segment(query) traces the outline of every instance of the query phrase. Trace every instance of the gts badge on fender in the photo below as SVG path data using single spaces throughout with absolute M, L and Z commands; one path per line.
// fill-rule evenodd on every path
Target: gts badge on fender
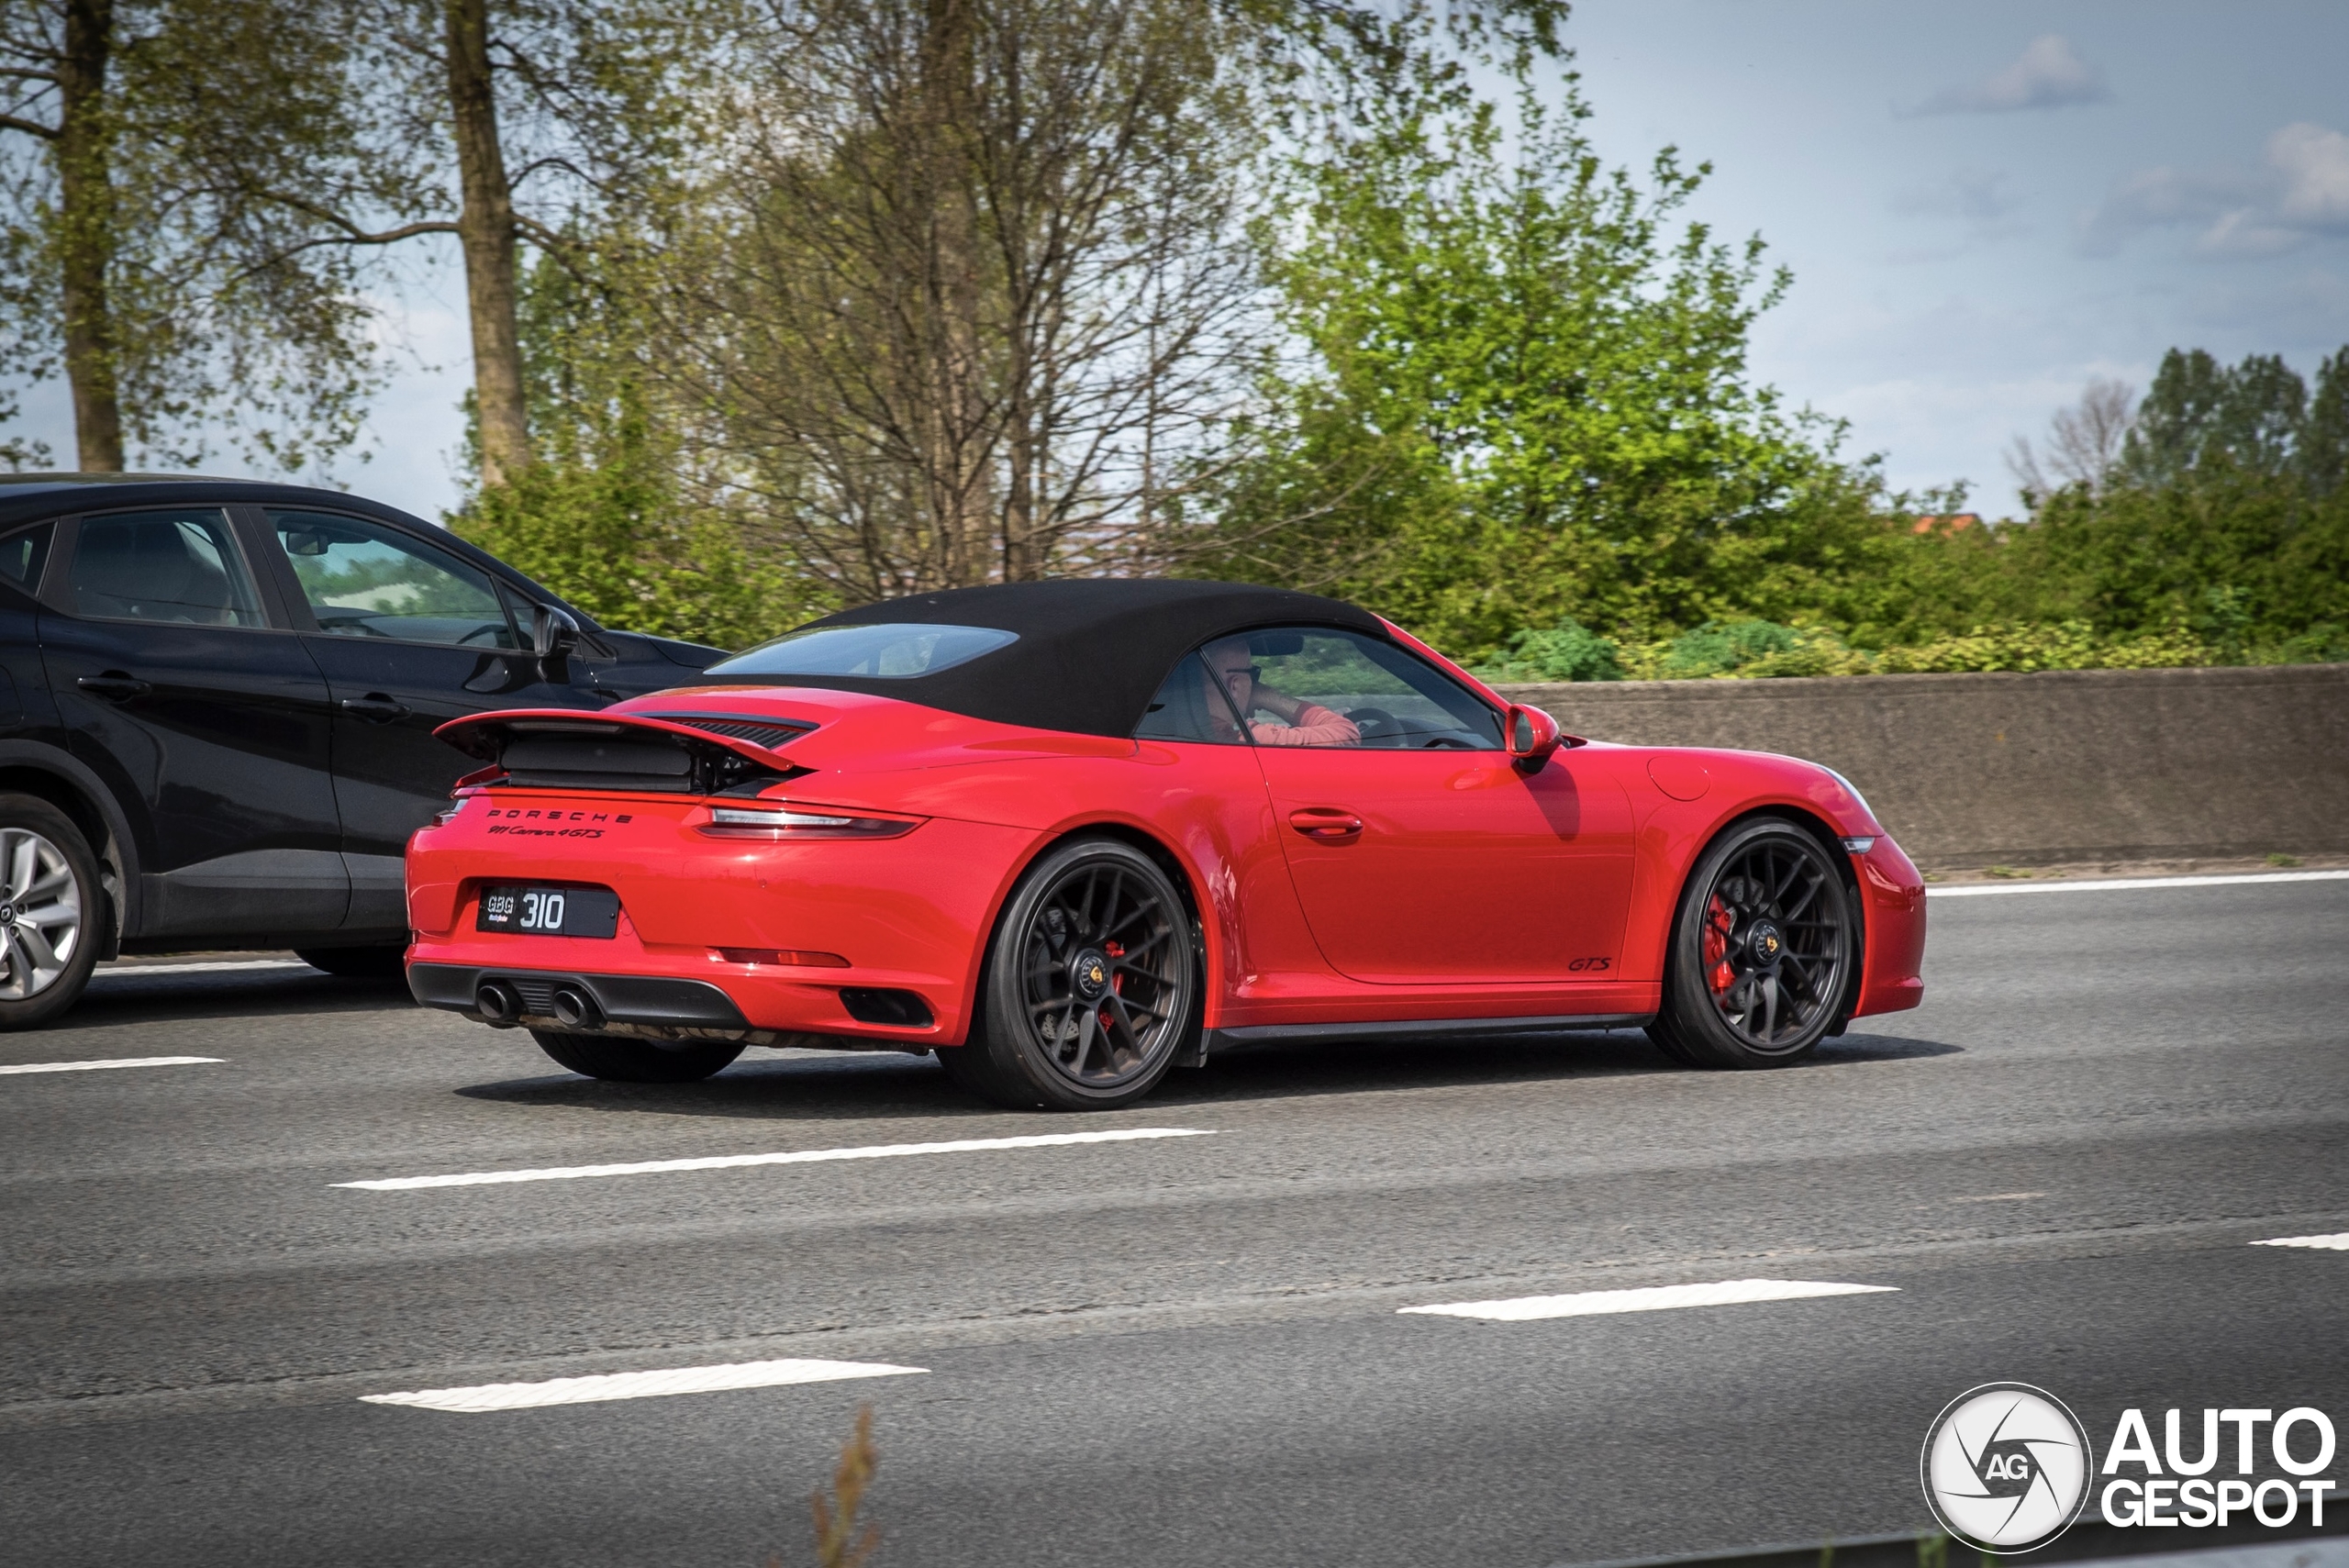
M 595 840 L 605 836 L 605 823 L 615 826 L 629 823 L 633 815 L 540 808 L 492 808 L 487 814 L 488 818 L 507 818 L 495 823 L 486 829 L 491 834 Z
M 1606 973 L 1611 968 L 1611 957 L 1600 956 L 1575 959 L 1567 964 L 1566 968 L 1569 973 Z

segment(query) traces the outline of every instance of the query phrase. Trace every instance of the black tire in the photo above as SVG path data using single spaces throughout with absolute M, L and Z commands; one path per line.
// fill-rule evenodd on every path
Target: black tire
M 936 1053 L 953 1083 L 984 1097 L 1013 1108 L 1108 1109 L 1132 1104 L 1155 1087 L 1198 1027 L 1201 988 L 1198 934 L 1193 916 L 1174 883 L 1152 858 L 1120 840 L 1083 838 L 1048 852 L 1020 881 L 998 924 L 984 970 L 972 1043 Z
M 0 794 L 0 1032 L 46 1025 L 72 1006 L 86 987 L 111 914 L 95 858 L 79 828 L 58 807 L 32 795 Z
M 1666 1054 L 1690 1066 L 1732 1068 L 1780 1067 L 1810 1053 L 1841 1013 L 1858 951 L 1853 904 L 1843 868 L 1818 837 L 1786 820 L 1759 817 L 1729 829 L 1699 856 L 1683 893 L 1667 949 L 1662 1010 L 1647 1033 Z
M 578 1034 L 533 1029 L 529 1031 L 547 1055 L 570 1071 L 601 1080 L 635 1083 L 669 1084 L 697 1082 L 717 1073 L 740 1055 L 746 1046 L 740 1042 L 693 1040 L 674 1043 L 624 1036 Z
M 333 976 L 371 981 L 404 978 L 405 945 L 295 950 L 296 956 L 311 966 Z

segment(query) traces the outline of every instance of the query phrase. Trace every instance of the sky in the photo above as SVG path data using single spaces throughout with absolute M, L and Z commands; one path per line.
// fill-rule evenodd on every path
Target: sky
M 2349 340 L 2349 6 L 2339 0 L 1925 5 L 1807 0 L 1578 0 L 1569 28 L 1601 153 L 1635 167 L 1668 143 L 1716 171 L 1693 207 L 1724 235 L 1760 234 L 1796 277 L 1787 300 L 1756 326 L 1752 367 L 1789 398 L 1850 422 L 1850 451 L 1882 454 L 1887 480 L 1911 491 L 1965 480 L 1982 510 L 2009 515 L 2020 506 L 2003 455 L 2015 434 L 2039 436 L 2094 376 L 2146 387 L 2165 349 L 2200 347 L 2226 361 L 2278 352 L 2304 374 Z
M 1973 1 L 1965 6 L 1856 0 L 1577 0 L 1567 30 L 1602 155 L 1641 168 L 1665 144 L 1715 171 L 1691 210 L 1726 238 L 1759 233 L 1796 277 L 1787 299 L 1756 326 L 1752 369 L 1792 401 L 1849 422 L 1852 455 L 1880 454 L 1890 484 L 1912 491 L 1965 481 L 1980 508 L 2002 516 L 2019 506 L 2003 453 L 2016 434 L 2040 435 L 2092 376 L 2146 385 L 2165 349 L 2199 346 L 2226 360 L 2278 352 L 2304 373 L 2349 340 L 2349 11 L 2343 0 Z M 395 374 L 370 419 L 371 462 L 340 464 L 333 480 L 430 518 L 455 504 L 460 487 L 458 400 L 471 373 L 461 282 L 452 247 L 438 258 L 419 250 L 381 301 Z M 55 386 L 33 391 L 15 428 L 72 452 L 67 404 Z

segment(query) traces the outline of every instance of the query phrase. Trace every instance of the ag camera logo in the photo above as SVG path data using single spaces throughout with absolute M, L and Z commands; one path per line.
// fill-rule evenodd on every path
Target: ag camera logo
M 1926 1499 L 1947 1533 L 1978 1551 L 2011 1554 L 2033 1551 L 2059 1537 L 2080 1516 L 2094 1472 L 2094 1458 L 2086 1429 L 2066 1406 L 2044 1390 L 2020 1383 L 1996 1383 L 1971 1389 L 1950 1403 L 1932 1424 L 1920 1455 L 1920 1477 Z

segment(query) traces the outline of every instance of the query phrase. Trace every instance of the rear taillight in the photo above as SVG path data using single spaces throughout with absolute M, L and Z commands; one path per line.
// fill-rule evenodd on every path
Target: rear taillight
M 696 830 L 711 837 L 779 841 L 783 840 L 894 838 L 912 831 L 922 819 L 875 816 L 785 802 L 772 806 L 711 806 Z

